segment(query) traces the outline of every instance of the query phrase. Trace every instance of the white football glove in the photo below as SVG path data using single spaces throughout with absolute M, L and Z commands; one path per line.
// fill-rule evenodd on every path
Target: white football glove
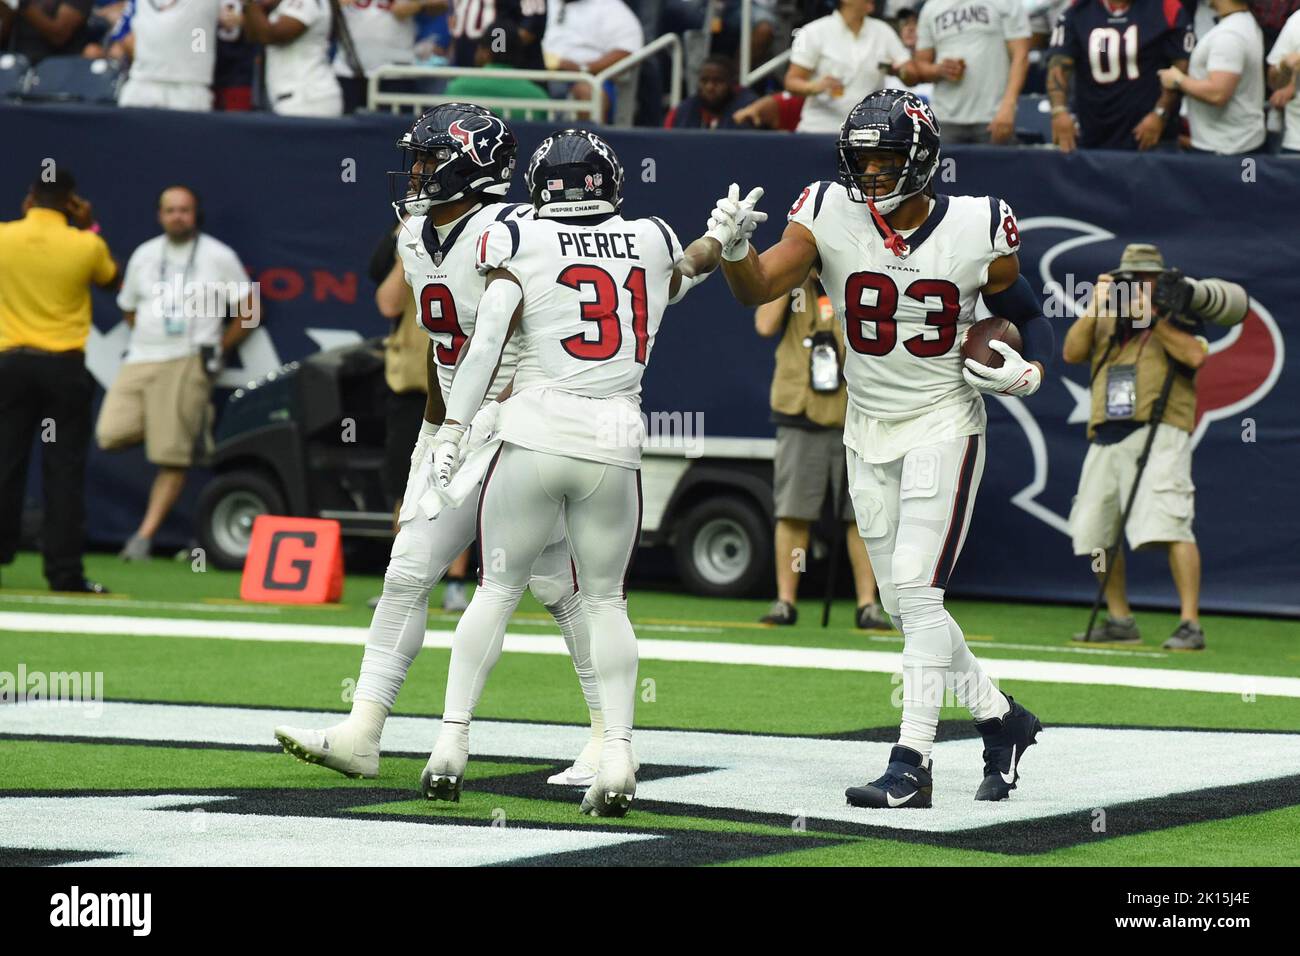
M 412 453 L 406 486 L 410 493 L 416 493 L 418 489 L 414 487 L 417 474 L 422 465 L 431 461 L 433 442 L 438 427 L 424 420 Z
M 722 257 L 729 261 L 740 261 L 748 256 L 750 239 L 759 224 L 767 220 L 767 214 L 754 209 L 764 191 L 760 186 L 752 189 L 744 199 L 740 199 L 740 187 L 733 182 L 729 188 L 727 196 L 719 200 L 710 215 L 706 236 L 717 239 L 722 246 Z
M 1038 367 L 1025 360 L 1021 355 L 1004 342 L 995 339 L 989 341 L 989 346 L 1003 356 L 1004 362 L 1000 368 L 991 368 L 969 358 L 965 359 L 962 375 L 968 384 L 981 391 L 1020 397 L 1031 395 L 1040 387 L 1042 378 Z
M 445 488 L 449 485 L 454 474 L 460 463 L 461 453 L 461 442 L 468 430 L 468 426 L 456 424 L 444 423 L 433 438 L 433 467 L 434 477 L 440 487 Z

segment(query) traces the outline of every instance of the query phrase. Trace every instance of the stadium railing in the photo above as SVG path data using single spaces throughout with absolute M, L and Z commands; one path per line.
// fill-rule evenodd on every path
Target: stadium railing
M 533 98 L 475 96 L 475 102 L 488 109 L 527 110 L 545 114 L 548 119 L 554 119 L 559 115 L 572 115 L 595 122 L 600 121 L 602 107 L 601 90 L 604 82 L 621 80 L 649 58 L 667 50 L 671 59 L 669 106 L 674 108 L 682 99 L 683 79 L 683 52 L 681 40 L 676 34 L 665 34 L 596 74 L 586 71 L 558 71 L 505 68 L 492 71 L 492 78 L 529 80 L 544 85 L 549 82 L 586 82 L 591 90 L 590 98 L 553 97 Z M 443 66 L 382 66 L 370 73 L 368 81 L 367 105 L 370 110 L 396 113 L 408 109 L 416 112 L 441 103 L 454 101 L 457 97 L 443 93 L 385 90 L 382 85 L 385 81 L 404 79 L 449 79 L 465 76 L 483 76 L 480 68 Z
M 758 67 L 752 69 L 751 58 L 751 42 L 753 30 L 752 13 L 752 0 L 741 0 L 741 27 L 738 53 L 739 58 L 738 70 L 741 86 L 747 86 L 786 66 L 790 58 L 790 53 L 788 49 L 774 56 Z

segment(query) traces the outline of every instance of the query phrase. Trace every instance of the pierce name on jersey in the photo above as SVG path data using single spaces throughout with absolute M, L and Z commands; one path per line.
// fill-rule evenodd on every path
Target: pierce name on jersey
M 500 428 L 503 440 L 533 450 L 631 468 L 639 467 L 644 428 L 640 412 L 641 382 L 670 293 L 673 271 L 684 252 L 671 228 L 656 218 L 626 220 L 615 214 L 599 223 L 537 219 L 493 224 L 478 240 L 478 269 L 484 274 L 503 267 L 518 279 L 523 290 L 524 316 L 511 342 L 518 342 L 519 356 L 514 390 L 501 409 Z
M 526 204 L 491 203 L 469 212 L 440 240 L 432 220 L 425 216 L 411 216 L 398 235 L 397 250 L 417 306 L 416 317 L 434 343 L 434 354 L 443 401 L 447 399 L 460 353 L 466 340 L 473 332 L 479 301 L 484 290 L 484 280 L 476 271 L 475 241 L 487 227 L 497 222 L 517 222 L 532 215 L 532 207 Z M 493 400 L 510 381 L 515 371 L 518 347 L 513 343 L 507 345 L 500 367 L 487 395 L 487 400 Z
M 992 261 L 1015 252 L 1019 245 L 1018 227 L 1010 206 L 997 198 L 935 195 L 928 218 L 916 229 L 901 233 L 909 246 L 904 258 L 888 250 L 866 204 L 853 202 L 842 184 L 822 181 L 808 185 L 787 216 L 812 232 L 820 259 L 820 279 L 842 323 L 847 347 L 844 371 L 849 400 L 844 443 L 867 461 L 893 461 L 908 449 L 930 439 L 946 439 L 983 433 L 986 418 L 982 398 L 962 377 L 961 336 L 975 320 L 976 305 Z

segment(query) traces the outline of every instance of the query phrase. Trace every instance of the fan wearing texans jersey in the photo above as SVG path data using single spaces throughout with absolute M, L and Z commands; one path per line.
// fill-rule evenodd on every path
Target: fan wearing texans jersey
M 1048 63 L 1047 92 L 1051 103 L 1053 140 L 1064 152 L 1078 147 L 1148 150 L 1163 140 L 1176 139 L 1180 93 L 1162 89 L 1157 71 L 1174 65 L 1186 73 L 1189 56 L 1195 44 L 1192 22 L 1181 0 L 1075 0 L 1059 17 L 1051 35 Z M 1069 94 L 1072 77 L 1074 87 L 1073 116 L 1070 111 Z
M 1037 390 L 1054 347 L 1050 325 L 1018 266 L 1019 229 L 1010 206 L 996 198 L 936 194 L 931 185 L 939 160 L 940 130 L 929 106 L 909 91 L 885 90 L 868 95 L 850 113 L 839 132 L 837 181 L 812 183 L 796 200 L 781 240 L 761 255 L 750 249 L 752 204 L 728 198 L 717 203 L 712 219 L 735 225 L 739 239 L 723 251 L 723 272 L 734 294 L 746 306 L 767 302 L 801 285 L 814 265 L 845 329 L 848 403 L 844 433 L 854 514 L 879 580 L 882 602 L 904 633 L 901 733 L 882 777 L 846 792 L 850 804 L 873 808 L 932 806 L 931 754 L 941 705 L 949 689 L 971 711 L 984 742 L 985 776 L 975 799 L 1004 800 L 1015 785 L 1019 760 L 1041 727 L 1036 716 L 998 690 L 988 679 L 944 604 L 945 589 L 965 539 L 985 460 L 984 391 L 1003 396 L 1028 396 Z M 1001 341 L 989 343 L 1004 360 L 998 369 L 961 357 L 961 344 L 980 300 L 992 313 L 1017 324 L 1026 346 L 1023 357 Z
M 621 216 L 623 168 L 609 144 L 591 132 L 571 128 L 548 136 L 531 158 L 526 180 L 537 218 L 491 224 L 477 240 L 478 271 L 487 278 L 473 335 L 466 347 L 448 399 L 446 421 L 435 440 L 435 478 L 446 485 L 458 466 L 461 434 L 482 401 L 508 343 L 521 342 L 514 390 L 500 412 L 501 445 L 487 473 L 480 499 L 480 544 L 485 556 L 479 584 L 453 638 L 441 732 L 422 776 L 422 791 L 431 799 L 458 799 L 468 759 L 469 727 L 475 706 L 501 651 L 506 626 L 528 581 L 527 569 L 545 546 L 557 518 L 563 518 L 572 549 L 581 600 L 591 629 L 591 655 L 604 714 L 604 740 L 597 775 L 580 804 L 584 814 L 624 816 L 635 793 L 637 765 L 630 750 L 639 652 L 627 612 L 626 578 L 640 537 L 641 383 L 665 308 L 716 268 L 723 243 L 732 242 L 734 229 L 722 226 L 683 249 L 670 226 L 656 218 L 626 219 Z
M 382 729 L 408 671 L 424 641 L 429 594 L 451 564 L 476 538 L 476 491 L 461 504 L 430 511 L 423 498 L 432 481 L 432 443 L 466 343 L 473 332 L 483 286 L 475 255 L 478 238 L 492 225 L 511 228 L 534 213 L 530 205 L 503 202 L 515 168 L 517 143 L 507 124 L 479 106 L 451 102 L 426 111 L 398 142 L 407 168 L 389 174 L 397 211 L 404 220 L 396 248 L 417 306 L 416 318 L 428 333 L 429 402 L 415 449 L 382 593 L 371 623 L 349 718 L 323 731 L 277 726 L 275 734 L 288 753 L 356 778 L 377 776 Z M 592 721 L 592 736 L 572 766 L 549 779 L 554 784 L 585 787 L 594 779 L 604 738 L 603 717 L 590 658 L 589 632 L 578 594 L 562 524 L 553 516 L 544 545 L 524 568 L 524 582 L 555 619 L 571 652 Z M 471 415 L 479 431 L 488 433 L 515 371 L 517 349 L 511 344 Z

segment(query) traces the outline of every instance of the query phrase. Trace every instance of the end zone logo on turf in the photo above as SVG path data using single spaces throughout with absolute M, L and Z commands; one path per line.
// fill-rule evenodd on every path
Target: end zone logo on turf
M 0 704 L 20 703 L 83 708 L 86 716 L 97 717 L 102 714 L 104 698 L 104 672 L 28 672 L 25 664 L 20 662 L 16 672 L 0 671 Z
M 148 936 L 151 931 L 151 893 L 81 893 L 77 885 L 73 885 L 68 893 L 56 893 L 51 898 L 50 925 L 56 927 L 130 927 L 134 936 Z

